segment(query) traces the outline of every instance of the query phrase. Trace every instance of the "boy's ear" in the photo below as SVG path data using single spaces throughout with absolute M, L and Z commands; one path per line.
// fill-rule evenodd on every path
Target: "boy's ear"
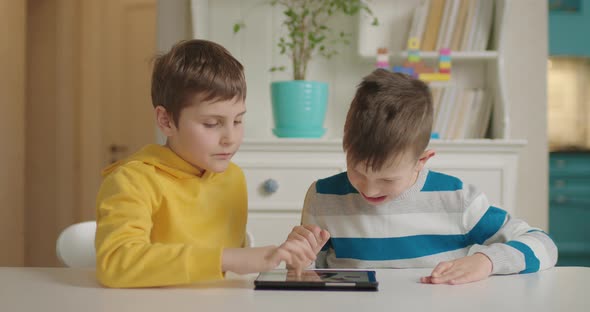
M 435 151 L 433 150 L 425 150 L 421 155 L 418 161 L 417 168 L 416 167 L 417 171 L 418 171 L 422 170 L 429 159 L 435 155 Z
M 156 122 L 158 127 L 164 135 L 168 137 L 173 135 L 174 130 L 176 130 L 176 128 L 173 119 L 163 106 L 158 106 L 155 108 Z

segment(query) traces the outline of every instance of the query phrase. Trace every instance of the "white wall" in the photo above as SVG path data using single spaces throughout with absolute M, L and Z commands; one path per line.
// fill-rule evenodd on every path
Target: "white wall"
M 511 138 L 529 140 L 521 154 L 518 176 L 518 196 L 515 216 L 526 220 L 532 225 L 547 229 L 548 221 L 548 160 L 546 115 L 547 99 L 546 91 L 547 37 L 547 2 L 539 0 L 510 1 L 512 10 L 506 18 L 507 30 L 505 41 L 506 48 L 505 63 L 507 70 L 507 95 L 510 101 Z M 265 37 L 256 32 L 270 32 L 279 26 L 279 21 L 273 19 L 267 6 L 255 6 L 259 1 L 216 0 L 209 2 L 209 10 L 236 8 L 222 18 L 210 19 L 206 30 L 199 36 L 216 41 L 227 47 L 243 63 L 258 65 L 246 67 L 248 85 L 246 138 L 272 138 L 272 122 L 268 92 L 269 81 L 289 79 L 288 73 L 270 74 L 267 69 L 274 65 L 288 65 L 288 59 L 277 55 L 274 45 L 255 41 Z M 325 125 L 328 129 L 326 138 L 341 138 L 343 123 L 348 106 L 361 77 L 373 70 L 373 62 L 360 61 L 356 53 L 356 37 L 351 46 L 341 48 L 339 55 L 331 60 L 316 59 L 311 66 L 308 79 L 330 81 L 330 101 Z M 158 49 L 165 50 L 178 39 L 191 37 L 190 31 L 186 31 L 188 21 L 185 14 L 189 11 L 189 0 L 159 0 L 159 30 Z M 243 18 L 250 30 L 234 36 L 230 30 L 233 22 Z M 336 21 L 344 31 L 355 33 L 355 23 L 348 20 Z
M 165 53 L 177 42 L 184 39 L 190 39 L 192 35 L 191 30 L 191 23 L 189 5 L 190 0 L 159 0 L 157 8 L 157 51 L 160 53 Z M 157 127 L 156 130 L 156 136 L 158 144 L 163 144 L 165 141 L 165 137 Z
M 518 176 L 517 217 L 525 219 L 532 225 L 548 230 L 548 150 L 547 127 L 547 77 L 548 41 L 547 33 L 548 21 L 547 1 L 535 0 L 511 1 L 512 11 L 507 20 L 507 31 L 505 40 L 506 48 L 505 63 L 507 70 L 507 95 L 511 102 L 510 115 L 512 128 L 511 133 L 511 138 L 524 138 L 529 142 L 520 155 L 519 170 Z

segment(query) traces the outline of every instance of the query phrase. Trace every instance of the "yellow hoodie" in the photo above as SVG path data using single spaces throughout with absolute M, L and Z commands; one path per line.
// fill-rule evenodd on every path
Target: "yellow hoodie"
M 247 215 L 247 195 L 245 178 L 240 168 L 233 163 L 222 173 L 206 172 L 201 178 L 197 169 L 182 159 L 167 147 L 156 145 L 148 145 L 135 154 L 106 168 L 103 172 L 104 179 L 97 197 L 97 227 L 95 243 L 97 262 L 96 272 L 98 280 L 104 285 L 110 287 L 142 287 L 186 284 L 206 280 L 222 279 L 221 260 L 223 249 L 244 246 Z

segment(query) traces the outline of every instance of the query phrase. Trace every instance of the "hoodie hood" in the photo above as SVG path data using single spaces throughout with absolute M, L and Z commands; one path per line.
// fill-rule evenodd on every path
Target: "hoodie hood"
M 180 157 L 168 147 L 154 144 L 151 144 L 146 146 L 134 154 L 126 158 L 116 162 L 103 169 L 102 174 L 103 177 L 109 174 L 118 168 L 126 164 L 137 161 L 153 166 L 180 179 L 185 179 L 190 178 L 201 177 L 201 171 Z M 209 171 L 206 171 L 202 178 L 205 178 L 215 174 Z

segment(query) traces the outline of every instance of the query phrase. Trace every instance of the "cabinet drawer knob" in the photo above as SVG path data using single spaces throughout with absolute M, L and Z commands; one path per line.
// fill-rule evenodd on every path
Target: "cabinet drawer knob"
M 278 190 L 279 186 L 278 182 L 275 180 L 271 178 L 272 179 L 268 179 L 263 182 L 263 188 L 266 193 L 270 194 L 274 193 Z
M 562 188 L 566 186 L 566 184 L 565 180 L 561 179 L 555 181 L 555 187 L 558 188 Z

